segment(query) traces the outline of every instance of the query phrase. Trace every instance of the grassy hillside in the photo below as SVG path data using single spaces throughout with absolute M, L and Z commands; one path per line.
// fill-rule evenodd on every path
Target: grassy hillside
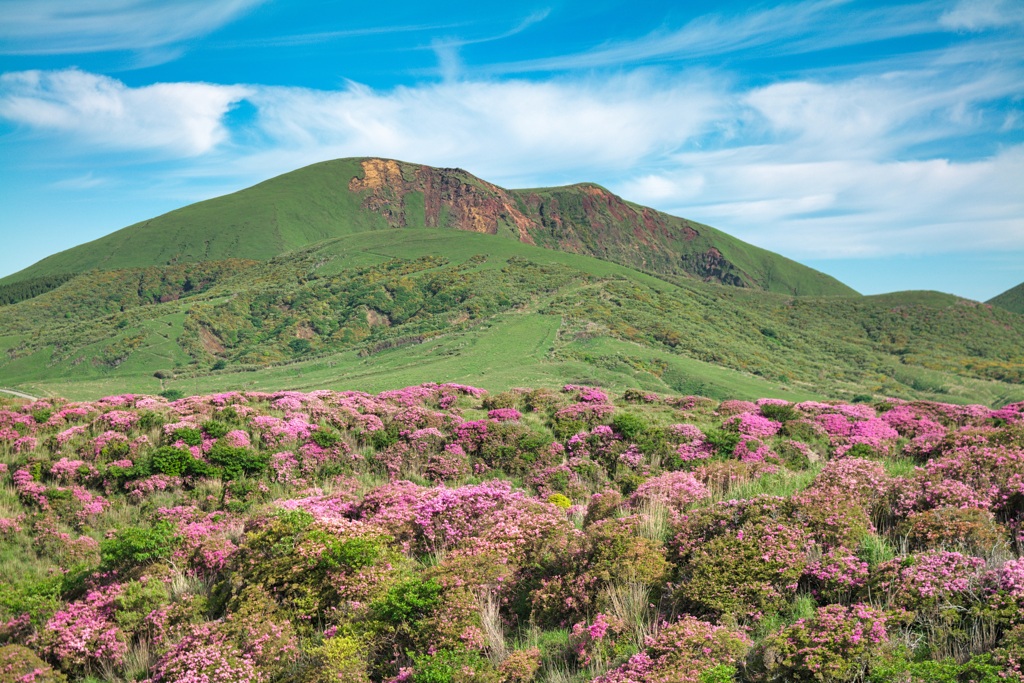
M 392 228 L 441 228 L 499 235 L 522 243 L 593 256 L 653 273 L 693 276 L 701 280 L 801 295 L 857 293 L 829 276 L 699 224 L 629 203 L 593 184 L 548 189 L 507 191 L 459 169 L 442 169 L 381 159 L 343 159 L 316 164 L 272 179 L 236 193 L 194 204 L 128 227 L 94 241 L 54 255 L 0 281 L 0 303 L 13 302 L 60 284 L 62 278 L 94 269 L 112 270 L 236 258 L 263 260 L 330 238 Z
M 873 297 L 800 297 L 699 282 L 687 277 L 654 276 L 591 257 L 544 249 L 490 235 L 434 230 L 391 230 L 355 234 L 326 241 L 265 262 L 219 261 L 201 264 L 207 282 L 185 293 L 168 286 L 167 296 L 138 296 L 138 282 L 178 282 L 182 266 L 85 275 L 33 299 L 0 308 L 0 371 L 5 385 L 32 393 L 86 397 L 124 392 L 346 387 L 379 390 L 428 381 L 475 382 L 499 390 L 521 385 L 558 386 L 566 382 L 725 397 L 775 396 L 797 400 L 826 396 L 894 396 L 998 404 L 1024 399 L 1024 354 L 1018 341 L 1024 334 L 1024 318 L 1003 310 L 947 296 L 912 292 Z
M 1019 314 L 1024 314 L 1024 283 L 1021 284 L 1006 291 L 989 300 L 988 303 Z

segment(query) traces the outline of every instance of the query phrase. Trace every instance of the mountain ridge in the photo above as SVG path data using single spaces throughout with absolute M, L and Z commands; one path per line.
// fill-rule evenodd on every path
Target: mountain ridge
M 987 301 L 986 303 L 1003 308 L 1012 312 L 1024 315 L 1024 283 L 1011 288 Z
M 456 168 L 442 168 L 372 157 L 328 160 L 286 173 L 233 193 L 183 207 L 53 255 L 0 280 L 4 284 L 95 269 L 108 270 L 230 258 L 265 259 L 323 240 L 366 231 L 399 228 L 444 228 L 499 235 L 528 244 L 600 258 L 651 273 L 693 277 L 700 280 L 799 295 L 857 295 L 855 291 L 830 276 L 706 226 L 624 200 L 595 183 L 578 183 L 561 187 L 508 190 Z

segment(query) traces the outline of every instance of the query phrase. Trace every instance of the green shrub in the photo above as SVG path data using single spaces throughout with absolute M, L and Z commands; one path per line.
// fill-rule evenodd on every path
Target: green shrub
M 218 439 L 226 435 L 230 431 L 230 427 L 225 423 L 218 420 L 208 420 L 202 424 L 202 430 L 210 437 L 214 439 Z
M 369 683 L 366 658 L 367 648 L 366 644 L 356 637 L 348 635 L 339 635 L 334 637 L 325 639 L 321 645 L 311 649 L 309 653 L 314 660 L 314 668 L 301 680 L 305 683 L 338 683 L 342 681 L 349 683 Z
M 386 429 L 370 432 L 369 439 L 369 443 L 378 451 L 382 451 L 398 442 L 399 438 L 399 429 L 397 425 L 389 425 Z
M 127 527 L 120 529 L 114 537 L 101 542 L 100 551 L 103 564 L 109 568 L 124 568 L 142 564 L 146 564 L 169 557 L 174 549 L 177 540 L 175 528 L 170 522 L 161 521 L 149 528 L 135 527 Z
M 114 601 L 114 620 L 126 634 L 132 635 L 139 631 L 145 624 L 145 620 L 151 613 L 169 602 L 169 597 L 167 588 L 163 582 L 154 578 L 144 581 L 132 581 L 124 585 L 124 589 Z
M 410 679 L 411 683 L 497 683 L 500 679 L 490 662 L 477 652 L 465 650 L 456 651 L 444 649 L 433 654 L 414 656 L 414 670 Z
M 698 683 L 731 683 L 736 680 L 738 671 L 735 666 L 723 664 L 719 664 L 701 673 L 698 679 Z
M 340 436 L 336 432 L 322 428 L 312 431 L 311 440 L 320 447 L 326 449 L 332 448 L 338 444 L 340 440 Z
M 371 610 L 380 619 L 393 625 L 415 621 L 427 615 L 441 603 L 442 586 L 434 579 L 424 581 L 420 578 L 414 577 L 393 585 L 385 595 L 371 605 Z
M 163 446 L 155 450 L 151 458 L 152 469 L 162 474 L 169 476 L 182 476 L 189 468 L 191 462 L 195 460 L 190 451 L 180 448 L 176 448 L 172 446 Z
M 618 413 L 613 417 L 611 426 L 624 437 L 627 441 L 636 442 L 644 433 L 648 428 L 647 423 L 640 417 L 630 413 Z
M 63 683 L 67 680 L 64 675 L 55 671 L 26 646 L 12 644 L 0 646 L 0 681 L 14 683 L 23 681 L 37 683 Z
M 224 479 L 236 479 L 242 476 L 258 474 L 264 471 L 269 466 L 269 455 L 258 453 L 248 448 L 232 446 L 219 439 L 211 448 L 208 457 L 210 463 L 220 468 Z
M 738 433 L 719 429 L 710 429 L 705 432 L 705 442 L 712 446 L 718 456 L 727 458 L 732 456 L 740 440 L 740 436 Z
M 181 441 L 190 446 L 200 446 L 203 442 L 203 436 L 200 429 L 189 427 L 180 427 L 173 432 L 171 436 L 171 441 Z
M 769 419 L 782 423 L 799 418 L 800 414 L 793 406 L 786 404 L 769 404 L 761 406 L 760 411 L 763 416 Z

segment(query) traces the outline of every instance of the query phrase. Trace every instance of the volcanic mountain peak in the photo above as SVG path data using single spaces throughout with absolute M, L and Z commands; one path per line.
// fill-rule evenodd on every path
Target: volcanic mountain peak
M 265 259 L 327 239 L 373 230 L 439 228 L 491 234 L 546 248 L 592 256 L 661 276 L 695 277 L 705 281 L 799 295 L 856 295 L 852 289 L 824 274 L 703 225 L 628 202 L 595 183 L 582 183 L 560 187 L 508 190 L 483 180 L 461 169 L 432 167 L 389 159 L 363 157 L 321 162 L 271 179 L 235 193 L 190 205 L 52 256 L 0 282 L 8 283 L 84 272 L 233 258 Z

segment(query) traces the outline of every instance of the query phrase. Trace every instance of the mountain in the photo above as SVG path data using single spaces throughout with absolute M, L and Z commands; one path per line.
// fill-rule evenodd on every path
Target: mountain
M 546 249 L 494 235 L 435 229 L 396 229 L 361 232 L 320 242 L 267 260 L 234 259 L 85 273 L 44 294 L 0 308 L 0 376 L 5 386 L 36 395 L 57 394 L 79 399 L 124 392 L 140 393 L 333 388 L 381 390 L 429 381 L 468 383 L 498 390 L 524 385 L 557 386 L 567 383 L 724 397 L 810 399 L 890 396 L 994 404 L 1024 400 L 1024 316 L 937 292 L 903 292 L 874 297 L 798 296 L 699 281 L 690 276 L 652 275 L 588 256 Z
M 459 169 L 442 169 L 385 159 L 363 158 L 328 161 L 296 170 L 235 193 L 190 205 L 49 257 L 0 281 L 0 287 L 26 295 L 58 285 L 72 275 L 89 271 L 160 266 L 233 258 L 263 260 L 327 239 L 392 228 L 442 228 L 497 235 L 526 244 L 595 257 L 658 275 L 688 276 L 705 281 L 798 295 L 857 295 L 852 289 L 824 274 L 700 224 L 630 203 L 595 184 L 508 191 Z
M 1024 314 L 1024 283 L 1020 284 L 990 299 L 987 303 L 1020 314 Z

